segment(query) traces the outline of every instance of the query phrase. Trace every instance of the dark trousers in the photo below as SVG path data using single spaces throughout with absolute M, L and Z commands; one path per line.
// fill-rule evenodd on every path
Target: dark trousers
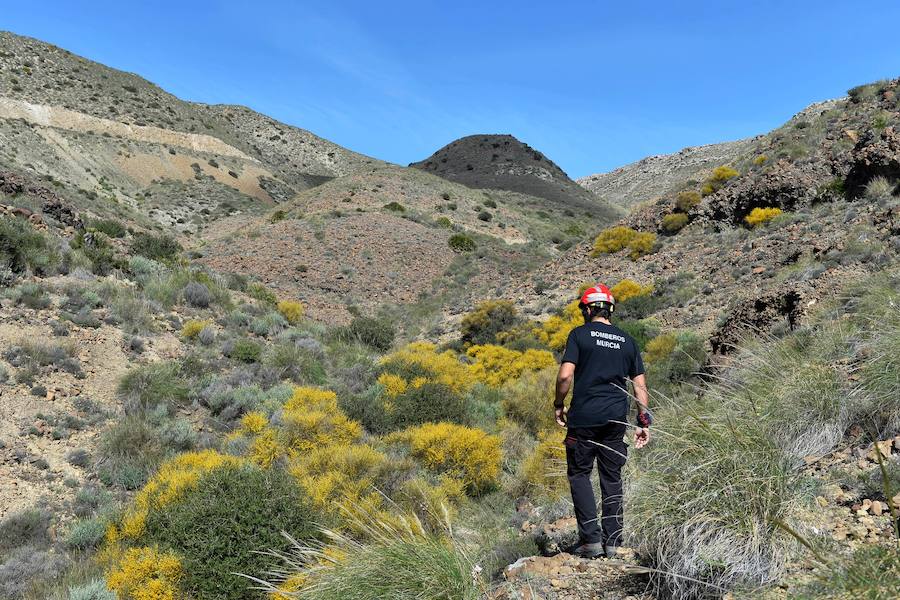
M 623 523 L 622 490 L 621 470 L 626 461 L 627 449 L 624 438 L 626 428 L 625 424 L 609 423 L 603 426 L 590 428 L 570 428 L 565 439 L 568 478 L 581 542 L 586 543 L 602 542 L 609 546 L 619 546 Z M 598 521 L 597 506 L 591 483 L 591 477 L 595 461 L 598 467 L 602 504 L 602 518 Z

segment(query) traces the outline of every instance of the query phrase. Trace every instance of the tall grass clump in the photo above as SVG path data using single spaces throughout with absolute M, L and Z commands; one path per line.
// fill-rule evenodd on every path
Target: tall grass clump
M 399 600 L 477 600 L 483 591 L 473 562 L 463 547 L 452 535 L 448 524 L 443 532 L 427 533 L 416 518 L 389 522 L 358 517 L 358 528 L 364 532 L 357 538 L 338 531 L 324 530 L 325 544 L 305 544 L 291 538 L 292 548 L 286 553 L 271 553 L 282 561 L 281 566 L 269 573 L 265 581 L 252 574 L 247 574 L 274 599 L 297 598 L 307 600 L 378 600 L 384 598 Z
M 47 237 L 35 229 L 29 224 L 19 219 L 4 217 L 0 217 L 0 266 L 5 266 L 15 273 L 23 273 L 29 270 L 39 274 L 48 274 L 59 261 L 59 255 Z
M 641 476 L 632 477 L 626 495 L 630 525 L 628 530 L 640 552 L 650 557 L 655 567 L 662 572 L 656 583 L 677 598 L 720 597 L 724 590 L 742 586 L 755 586 L 771 582 L 779 571 L 782 558 L 777 549 L 778 532 L 772 519 L 787 519 L 786 509 L 794 497 L 791 490 L 792 463 L 767 435 L 756 414 L 734 412 L 732 418 L 717 413 L 719 403 L 711 398 L 701 405 L 681 406 L 675 404 L 659 412 L 657 441 L 640 454 Z
M 674 598 L 720 597 L 726 590 L 747 589 L 771 583 L 782 573 L 782 565 L 796 560 L 797 544 L 784 525 L 817 543 L 815 529 L 800 519 L 810 498 L 801 470 L 804 457 L 825 455 L 834 449 L 853 425 L 861 426 L 869 440 L 883 439 L 900 433 L 900 387 L 897 358 L 900 347 L 900 311 L 897 300 L 897 275 L 882 275 L 846 289 L 846 297 L 810 316 L 806 325 L 779 339 L 757 333 L 740 343 L 731 366 L 710 374 L 710 380 L 695 397 L 665 398 L 658 402 L 656 440 L 631 463 L 626 494 L 629 534 L 640 552 L 650 557 L 657 570 L 656 583 Z

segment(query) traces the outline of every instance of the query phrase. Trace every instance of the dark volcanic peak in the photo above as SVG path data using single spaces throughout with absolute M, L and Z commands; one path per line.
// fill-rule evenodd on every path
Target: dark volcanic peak
M 573 181 L 552 161 L 540 152 L 510 135 L 490 134 L 481 134 L 463 137 L 443 147 L 426 160 L 409 165 L 473 188 L 486 188 L 510 190 L 568 204 L 585 205 L 596 205 L 596 199 Z

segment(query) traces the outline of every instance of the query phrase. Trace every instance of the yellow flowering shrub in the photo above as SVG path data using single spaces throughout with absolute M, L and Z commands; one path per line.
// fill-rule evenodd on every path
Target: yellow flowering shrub
M 209 320 L 188 320 L 183 326 L 181 332 L 182 337 L 192 340 L 196 338 L 204 328 L 211 324 Z
M 316 388 L 306 387 L 296 387 L 293 392 L 292 396 L 285 404 L 284 411 L 299 411 L 312 409 L 317 410 L 322 410 L 337 409 L 337 396 L 335 392 Z
M 460 481 L 469 493 L 478 493 L 496 485 L 500 472 L 501 460 L 500 439 L 479 429 L 444 422 L 427 424 L 397 432 L 387 437 L 388 442 L 399 442 L 407 445 L 412 456 L 430 470 Z
M 341 446 L 324 446 L 297 457 L 291 462 L 290 473 L 302 486 L 317 507 L 330 512 L 341 502 L 358 503 L 368 498 L 369 504 L 380 504 L 380 496 L 374 488 L 378 478 L 387 467 L 389 462 L 387 456 L 371 446 L 364 444 Z
M 677 343 L 677 339 L 675 335 L 671 334 L 662 334 L 647 342 L 645 349 L 645 357 L 648 362 L 657 362 L 666 358 L 671 355 L 674 350 Z
M 710 176 L 706 181 L 701 190 L 701 194 L 705 196 L 711 194 L 719 189 L 729 180 L 740 175 L 738 171 L 728 166 L 723 165 L 715 168 Z
M 521 471 L 522 479 L 530 494 L 555 498 L 561 497 L 568 492 L 569 488 L 566 473 L 566 462 L 565 447 L 562 441 L 562 432 L 556 431 L 543 434 L 539 443 L 523 463 Z
M 179 582 L 183 574 L 180 560 L 175 554 L 148 547 L 126 549 L 120 563 L 107 574 L 107 585 L 110 590 L 116 592 L 118 598 L 125 600 L 178 600 L 184 597 L 179 590 Z
M 298 324 L 304 312 L 304 308 L 301 302 L 295 301 L 290 301 L 286 300 L 277 302 L 277 310 L 285 319 L 288 323 L 293 325 Z
M 764 155 L 759 155 L 755 157 L 752 161 L 754 165 L 759 166 L 763 165 L 768 159 L 767 155 L 762 154 Z
M 623 226 L 616 226 L 602 231 L 595 240 L 592 256 L 615 253 L 627 248 L 629 257 L 634 260 L 652 251 L 656 241 L 656 234 L 647 232 L 639 232 L 629 227 Z
M 765 207 L 767 208 L 756 207 L 744 218 L 745 222 L 751 227 L 755 227 L 769 222 L 776 217 L 783 213 L 782 209 L 775 207 Z
M 249 458 L 255 463 L 262 467 L 266 468 L 272 465 L 279 455 L 280 450 L 278 440 L 277 432 L 271 428 L 264 428 L 253 439 L 249 447 Z
M 537 339 L 555 351 L 562 351 L 565 347 L 568 336 L 572 329 L 585 323 L 578 305 L 580 301 L 576 300 L 566 305 L 561 315 L 555 315 L 550 317 L 532 331 Z
M 252 411 L 245 414 L 242 418 L 240 424 L 241 430 L 247 433 L 254 434 L 260 433 L 265 428 L 268 423 L 268 420 L 264 413 L 257 411 Z
M 617 303 L 624 302 L 630 299 L 636 297 L 649 295 L 653 290 L 653 284 L 642 285 L 630 279 L 624 279 L 609 289 Z
M 176 500 L 188 489 L 195 485 L 203 473 L 225 466 L 241 464 L 242 459 L 221 454 L 213 450 L 184 453 L 164 463 L 158 471 L 136 495 L 130 507 L 123 517 L 118 529 L 112 527 L 107 537 L 110 541 L 127 538 L 136 539 L 144 533 L 146 520 L 151 510 L 157 510 Z
M 377 382 L 384 387 L 385 393 L 387 396 L 392 398 L 404 393 L 407 389 L 408 385 L 407 381 L 401 377 L 397 375 L 389 373 L 382 373 L 377 380 Z
M 528 349 L 522 352 L 491 344 L 471 346 L 467 351 L 467 355 L 477 361 L 470 367 L 477 380 L 491 387 L 498 387 L 510 380 L 519 378 L 524 372 L 541 370 L 546 367 L 555 365 L 555 358 L 551 352 L 544 350 Z
M 283 423 L 279 430 L 279 446 L 291 457 L 301 455 L 323 446 L 334 445 L 347 445 L 357 440 L 362 434 L 362 428 L 360 424 L 348 418 L 344 412 L 337 406 L 337 395 L 333 391 L 297 386 L 291 399 L 284 406 Z
M 718 182 L 725 182 L 735 177 L 739 176 L 739 172 L 733 168 L 726 165 L 722 165 L 714 169 L 712 174 L 709 179 L 709 181 Z
M 468 365 L 462 363 L 452 351 L 438 352 L 436 345 L 426 342 L 413 342 L 405 347 L 383 358 L 381 364 L 384 373 L 389 373 L 410 382 L 420 377 L 425 379 L 420 381 L 419 387 L 427 380 L 447 386 L 457 393 L 467 393 L 477 381 Z

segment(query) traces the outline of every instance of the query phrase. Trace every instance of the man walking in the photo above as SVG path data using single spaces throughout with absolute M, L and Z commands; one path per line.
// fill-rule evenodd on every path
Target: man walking
M 650 439 L 651 415 L 647 409 L 648 395 L 640 351 L 634 339 L 609 321 L 615 307 L 615 301 L 607 286 L 599 284 L 584 291 L 579 304 L 586 323 L 574 329 L 569 335 L 558 374 L 554 407 L 558 425 L 568 428 L 565 440 L 568 478 L 578 526 L 579 542 L 571 553 L 588 558 L 606 556 L 612 559 L 620 545 L 623 522 L 621 470 L 626 461 L 627 447 L 624 441 L 626 422 L 630 401 L 626 391 L 627 379 L 631 379 L 638 404 L 637 426 L 634 433 L 635 448 L 643 448 Z M 590 480 L 595 460 L 598 466 L 602 499 L 602 518 L 598 521 L 597 506 Z M 570 408 L 566 409 L 564 401 L 575 379 Z

